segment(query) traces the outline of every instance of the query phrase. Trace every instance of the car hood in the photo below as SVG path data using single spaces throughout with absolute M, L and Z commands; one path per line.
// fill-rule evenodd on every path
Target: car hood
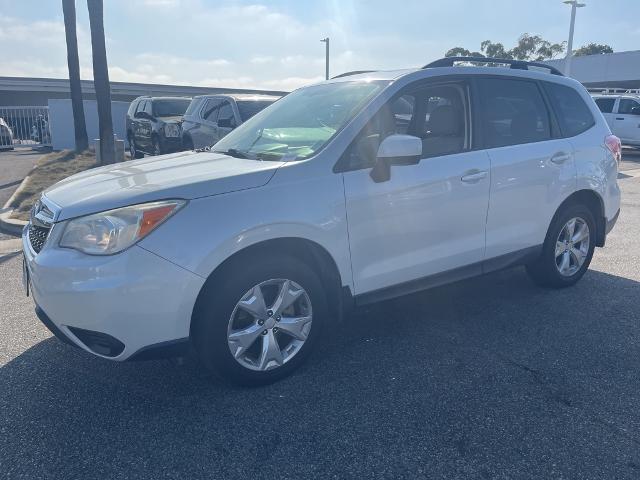
M 61 209 L 56 217 L 57 221 L 144 202 L 175 198 L 182 199 L 192 199 L 259 187 L 269 182 L 275 172 L 283 163 L 277 162 L 235 158 L 220 153 L 210 152 L 181 152 L 176 154 L 145 158 L 96 168 L 72 176 L 46 189 L 43 195 Z

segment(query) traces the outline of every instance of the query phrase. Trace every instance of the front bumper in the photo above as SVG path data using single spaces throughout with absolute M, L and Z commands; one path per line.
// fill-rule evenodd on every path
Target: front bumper
M 193 307 L 205 279 L 198 276 L 138 246 L 134 246 L 116 255 L 108 256 L 90 256 L 74 250 L 55 247 L 55 225 L 43 249 L 37 255 L 30 246 L 26 229 L 22 236 L 24 256 L 30 279 L 30 290 L 37 307 L 38 316 L 56 336 L 95 355 L 118 361 L 141 357 L 149 359 L 156 350 L 184 344 L 188 338 Z

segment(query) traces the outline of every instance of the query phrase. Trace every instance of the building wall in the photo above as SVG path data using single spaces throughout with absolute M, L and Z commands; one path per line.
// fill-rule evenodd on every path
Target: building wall
M 640 50 L 597 55 L 572 57 L 570 76 L 589 87 L 599 87 L 640 88 Z M 559 59 L 545 62 L 564 72 L 566 59 Z
M 71 100 L 67 99 L 52 99 L 48 101 L 49 111 L 49 123 L 51 135 L 52 147 L 55 150 L 71 149 L 75 148 L 75 134 L 73 124 L 73 115 L 72 111 Z M 96 100 L 84 100 L 84 104 L 85 118 L 90 145 L 94 144 L 99 135 L 98 125 L 97 104 Z M 114 133 L 118 139 L 126 140 L 125 116 L 130 102 L 124 102 L 112 101 L 112 116 Z

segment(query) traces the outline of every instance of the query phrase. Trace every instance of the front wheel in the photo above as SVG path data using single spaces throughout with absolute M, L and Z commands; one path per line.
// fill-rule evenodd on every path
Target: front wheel
M 144 154 L 137 149 L 137 145 L 136 144 L 135 139 L 132 135 L 129 140 L 129 146 L 131 159 L 138 159 L 143 158 Z
M 275 255 L 267 259 L 255 257 L 224 271 L 220 277 L 207 282 L 194 313 L 192 336 L 197 353 L 205 367 L 227 380 L 244 385 L 259 385 L 271 383 L 290 374 L 306 360 L 321 333 L 326 316 L 326 299 L 321 281 L 309 266 L 293 257 L 282 255 Z M 247 263 L 251 264 L 251 268 L 246 268 Z
M 570 205 L 559 213 L 554 219 L 547 235 L 541 256 L 534 262 L 527 266 L 527 272 L 536 283 L 542 286 L 556 288 L 561 288 L 573 285 L 584 275 L 590 264 L 595 248 L 596 233 L 595 220 L 590 210 L 585 205 Z

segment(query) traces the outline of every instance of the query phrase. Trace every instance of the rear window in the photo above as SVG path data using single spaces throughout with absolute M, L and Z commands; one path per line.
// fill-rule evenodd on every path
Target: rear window
M 544 82 L 544 87 L 556 112 L 563 136 L 570 137 L 577 135 L 591 128 L 595 123 L 593 115 L 583 99 L 577 91 L 570 87 L 553 83 Z
M 157 117 L 176 116 L 184 115 L 191 101 L 190 99 L 167 99 L 165 100 L 160 99 L 156 100 L 153 100 L 153 116 Z
M 615 102 L 615 98 L 597 98 L 596 97 L 595 102 L 602 113 L 612 113 Z
M 484 103 L 483 116 L 484 137 L 486 148 L 492 148 L 543 141 L 551 138 L 549 115 L 540 91 L 534 82 L 517 80 L 492 78 L 479 80 L 480 91 Z
M 237 105 L 242 122 L 244 122 L 268 106 L 272 104 L 275 100 L 264 100 L 260 101 L 237 101 Z

